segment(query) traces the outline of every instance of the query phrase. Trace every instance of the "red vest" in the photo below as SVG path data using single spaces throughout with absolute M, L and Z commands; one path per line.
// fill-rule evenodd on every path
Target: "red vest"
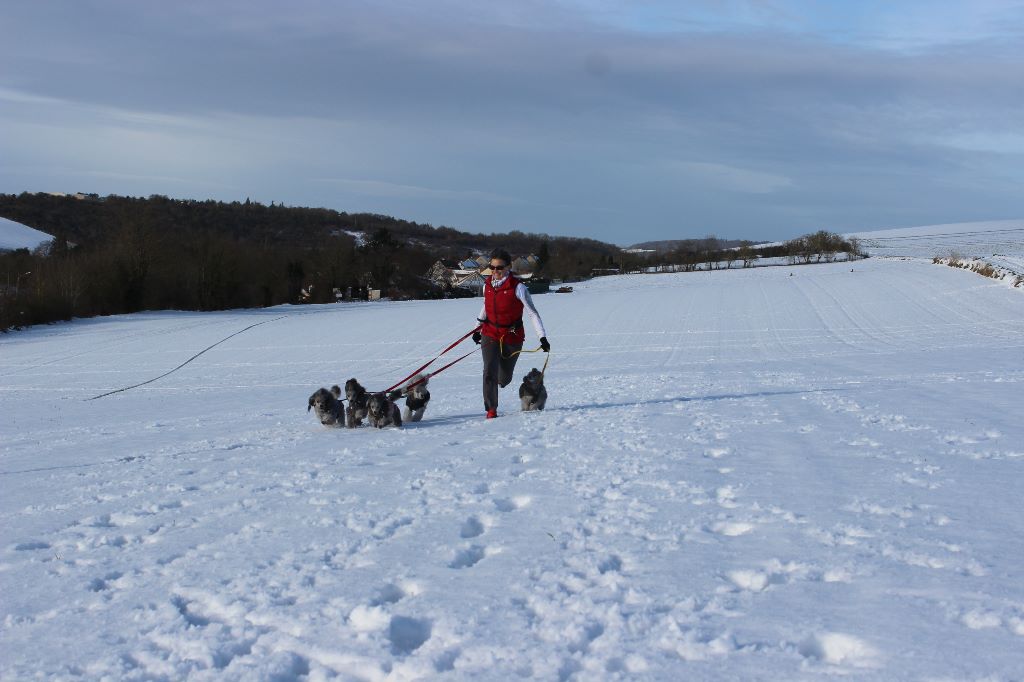
M 511 272 L 497 289 L 492 286 L 492 276 L 485 279 L 484 292 L 485 312 L 487 319 L 482 325 L 481 331 L 483 335 L 497 340 L 503 337 L 503 342 L 512 345 L 522 345 L 525 341 L 522 317 L 524 308 L 523 303 L 516 297 L 516 289 L 520 282 Z

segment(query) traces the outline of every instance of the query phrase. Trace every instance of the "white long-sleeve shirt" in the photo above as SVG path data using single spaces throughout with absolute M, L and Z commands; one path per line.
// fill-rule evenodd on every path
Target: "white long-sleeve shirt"
M 534 305 L 530 294 L 525 284 L 521 282 L 517 285 L 515 292 L 516 297 L 524 304 L 524 310 L 528 315 L 538 338 L 546 337 L 546 332 L 540 316 Z M 494 288 L 500 287 L 504 282 L 508 275 L 500 279 L 495 279 L 492 277 L 491 283 Z M 482 321 L 487 319 L 486 312 L 486 304 L 484 304 L 478 317 L 478 321 Z

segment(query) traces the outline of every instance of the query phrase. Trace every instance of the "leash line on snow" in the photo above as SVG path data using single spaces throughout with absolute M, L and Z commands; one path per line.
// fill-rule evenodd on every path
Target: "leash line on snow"
M 197 353 L 176 367 L 159 376 L 137 384 L 103 393 L 84 400 L 89 401 L 123 392 L 152 383 L 169 375 L 184 367 L 203 354 L 215 347 L 244 332 L 257 326 L 282 319 L 289 316 L 286 315 L 253 324 L 230 335 L 211 345 Z
M 444 371 L 455 364 L 475 353 L 475 349 L 474 349 L 445 365 L 436 371 L 428 373 L 416 381 L 404 386 L 400 393 L 399 397 L 407 394 L 409 390 L 425 382 L 434 376 Z M 390 390 L 385 392 L 390 394 Z
M 402 387 L 399 396 L 407 394 L 409 390 L 423 383 L 457 363 L 463 360 L 476 352 L 474 349 L 434 371 L 426 374 L 418 380 Z M 433 362 L 463 341 L 479 328 L 472 330 L 452 344 L 441 353 L 414 372 L 383 392 L 388 395 L 405 381 L 414 376 Z M 543 351 L 542 346 L 532 350 L 519 350 L 505 356 L 503 352 L 503 337 L 499 342 L 499 353 L 504 357 L 512 357 L 521 353 L 534 353 Z M 548 353 L 541 371 L 542 377 L 546 371 L 550 357 L 550 353 Z
M 431 364 L 439 358 L 457 346 L 474 333 L 481 328 L 478 326 L 468 332 L 443 350 L 433 358 L 411 373 L 402 379 L 383 391 L 383 393 L 389 393 L 409 379 L 413 377 Z M 445 369 L 455 362 L 453 362 L 443 368 Z M 439 373 L 442 370 L 438 370 L 435 374 Z

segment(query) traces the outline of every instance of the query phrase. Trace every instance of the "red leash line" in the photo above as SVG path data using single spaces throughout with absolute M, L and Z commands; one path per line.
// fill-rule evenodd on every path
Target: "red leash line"
M 477 351 L 474 349 L 460 357 L 450 362 L 444 366 L 437 370 L 429 374 L 427 378 L 432 377 L 442 372 L 453 365 L 468 357 Z M 418 385 L 422 380 L 410 385 L 410 387 Z
M 475 349 L 467 353 L 437 370 L 428 374 L 422 378 L 404 387 L 403 394 L 410 389 L 420 384 L 425 382 L 430 378 L 439 374 L 448 368 L 475 353 Z
M 406 381 L 414 376 L 430 365 L 439 358 L 454 348 L 481 328 L 478 326 L 468 332 L 460 338 L 451 344 L 432 359 L 420 367 L 398 382 L 383 391 L 384 393 L 388 393 L 402 384 Z M 455 363 L 453 362 L 432 374 L 436 374 Z

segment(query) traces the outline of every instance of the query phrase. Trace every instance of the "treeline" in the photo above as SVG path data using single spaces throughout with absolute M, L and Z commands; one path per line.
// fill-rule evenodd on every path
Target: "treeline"
M 784 257 L 797 264 L 833 260 L 838 253 L 858 254 L 858 244 L 824 231 L 772 246 L 708 238 L 673 242 L 670 252 L 632 253 L 599 241 L 519 232 L 485 235 L 420 224 L 377 214 L 351 214 L 320 208 L 293 208 L 273 203 L 178 200 L 162 196 L 86 198 L 25 193 L 0 196 L 0 215 L 56 236 L 44 249 L 0 253 L 0 330 L 78 317 L 162 309 L 207 310 L 270 306 L 284 303 L 329 302 L 342 298 L 364 298 L 371 288 L 392 299 L 433 298 L 453 295 L 428 281 L 424 274 L 439 258 L 460 259 L 501 246 L 515 255 L 538 255 L 541 277 L 571 281 L 614 272 L 641 272 L 655 269 L 692 270 L 754 265 L 759 258 Z
M 710 235 L 704 239 L 682 240 L 671 250 L 652 254 L 623 252 L 621 256 L 622 267 L 625 272 L 664 271 L 683 271 L 708 270 L 754 266 L 758 260 L 766 258 L 783 258 L 792 264 L 804 264 L 834 261 L 839 254 L 845 254 L 849 260 L 862 256 L 859 242 L 855 239 L 845 239 L 840 235 L 826 231 L 817 232 L 774 245 L 758 245 L 748 241 L 741 242 L 740 247 L 733 246 L 736 241 L 722 240 Z
M 422 249 L 395 241 L 384 229 L 360 248 L 350 236 L 326 237 L 319 248 L 262 244 L 210 231 L 181 231 L 173 238 L 151 229 L 127 225 L 100 240 L 72 247 L 62 238 L 33 253 L 23 250 L 0 254 L 0 270 L 5 279 L 0 282 L 0 329 L 80 317 L 162 309 L 211 310 L 268 306 L 289 302 L 324 302 L 336 300 L 335 289 L 353 296 L 372 288 L 389 288 L 394 297 L 411 297 L 419 292 L 420 283 L 415 274 L 427 270 L 432 256 Z
M 859 240 L 855 238 L 846 239 L 837 234 L 822 230 L 817 232 L 787 241 L 777 246 L 758 246 L 755 251 L 759 257 L 783 257 L 793 264 L 806 264 L 824 262 L 833 262 L 839 254 L 844 254 L 848 260 L 863 257 Z
M 0 215 L 56 236 L 43 250 L 0 253 L 0 329 L 81 317 L 161 309 L 206 310 L 269 306 L 283 303 L 335 301 L 339 296 L 363 299 L 370 288 L 394 299 L 439 297 L 448 295 L 423 277 L 433 262 L 440 258 L 460 258 L 501 245 L 516 255 L 540 255 L 545 276 L 578 279 L 609 260 L 618 248 L 595 240 L 560 238 L 517 232 L 495 235 L 472 235 L 446 227 L 436 228 L 380 215 L 340 213 L 326 209 L 295 208 L 251 202 L 224 202 L 125 197 L 87 198 L 24 193 L 20 195 L 0 195 Z
M 737 241 L 720 239 L 711 234 L 701 239 L 676 240 L 668 243 L 671 248 L 662 248 L 653 253 L 643 253 L 623 252 L 621 259 L 625 272 L 639 272 L 651 268 L 681 271 L 692 271 L 702 267 L 713 270 L 730 259 L 735 260 L 737 251 L 734 247 Z M 751 242 L 739 242 L 745 246 Z M 660 242 L 655 244 L 663 245 L 667 242 Z

